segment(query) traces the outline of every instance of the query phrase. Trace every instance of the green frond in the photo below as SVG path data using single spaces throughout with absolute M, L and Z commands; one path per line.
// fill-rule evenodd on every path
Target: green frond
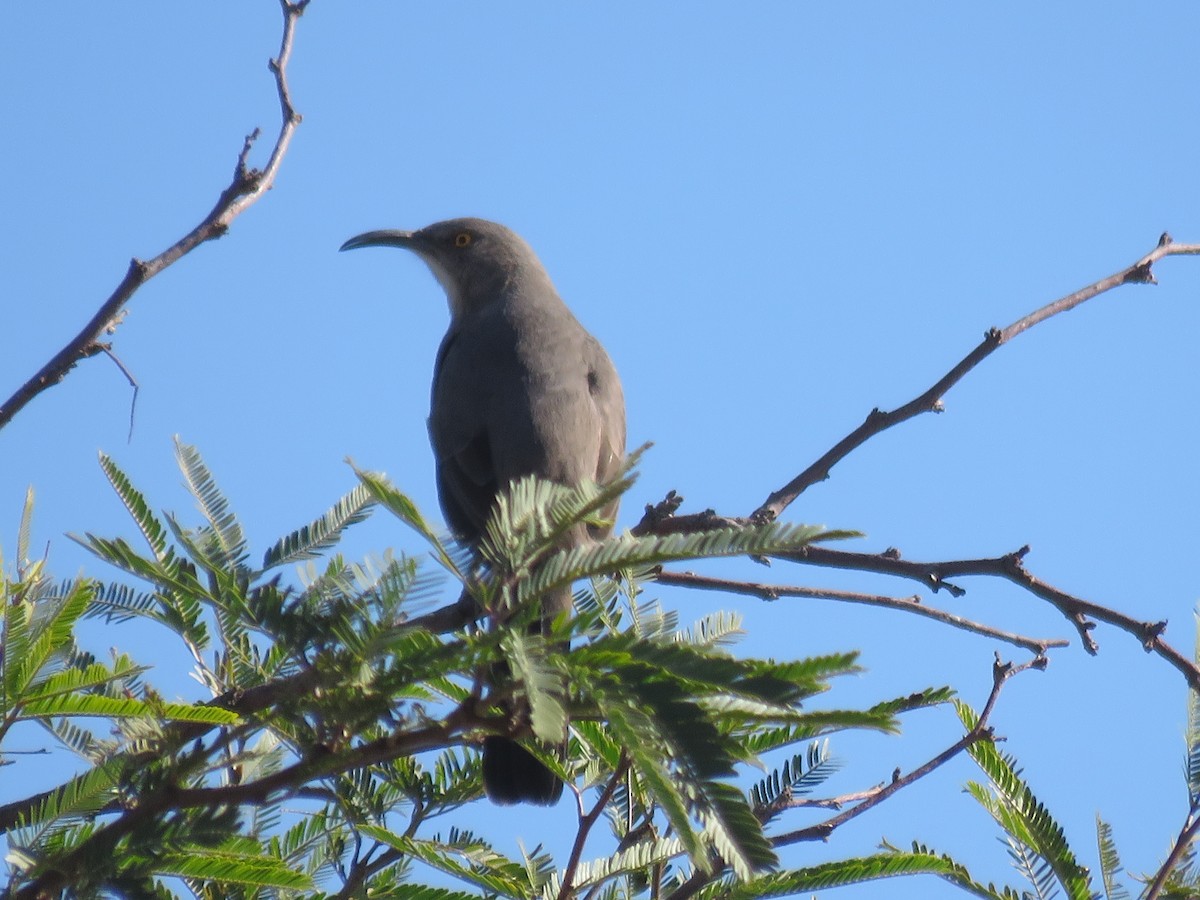
M 681 841 L 688 856 L 702 868 L 708 869 L 709 865 L 703 844 L 692 826 L 688 801 L 670 771 L 668 756 L 661 750 L 665 738 L 660 736 L 656 721 L 637 706 L 621 702 L 621 697 L 615 697 L 605 712 L 612 732 L 628 754 L 640 785 L 647 791 L 670 823 L 676 837 Z
M 1200 693 L 1192 689 L 1188 694 L 1185 774 L 1190 804 L 1192 808 L 1200 807 Z M 1200 664 L 1200 612 L 1194 615 L 1196 630 L 1194 660 Z
M 443 888 L 405 882 L 392 892 L 381 890 L 372 889 L 371 896 L 378 897 L 382 900 L 479 900 L 479 895 Z
M 636 459 L 630 457 L 617 477 L 602 485 L 590 481 L 571 488 L 536 476 L 527 476 L 513 481 L 496 499 L 496 505 L 486 525 L 481 548 L 482 555 L 494 563 L 513 570 L 522 569 L 547 547 L 558 543 L 565 534 L 581 525 L 605 526 L 613 524 L 603 519 L 603 515 L 637 479 L 631 468 Z
M 65 719 L 42 720 L 40 724 L 53 734 L 62 744 L 94 765 L 98 765 L 109 759 L 118 748 L 118 742 L 111 740 L 101 741 L 91 732 Z
M 41 799 L 19 818 L 19 828 L 27 829 L 53 822 L 59 823 L 98 813 L 117 796 L 117 772 L 108 766 L 95 766 L 45 794 Z M 22 840 L 23 846 L 29 846 L 29 841 Z
M 681 642 L 696 645 L 714 647 L 731 645 L 745 633 L 741 627 L 743 619 L 738 612 L 717 611 L 695 622 L 690 629 L 677 632 L 675 638 Z
M 467 581 L 464 567 L 427 522 L 413 501 L 394 487 L 383 474 L 360 470 L 350 462 L 352 469 L 374 500 L 418 533 L 430 546 L 437 561 L 460 581 Z
M 227 499 L 220 491 L 210 471 L 195 447 L 184 443 L 176 436 L 175 443 L 177 461 L 191 493 L 196 500 L 213 538 L 213 550 L 219 564 L 216 568 L 229 569 L 243 564 L 247 554 L 246 540 L 241 527 L 231 510 Z
M 154 585 L 157 590 L 156 599 L 160 606 L 156 619 L 181 635 L 195 647 L 204 649 L 209 643 L 208 628 L 202 617 L 206 588 L 197 580 L 195 569 L 189 562 L 167 553 L 161 561 L 145 558 L 132 549 L 123 539 L 105 539 L 88 533 L 83 536 L 67 535 L 106 562 L 139 579 Z
M 1118 851 L 1113 836 L 1111 826 L 1096 815 L 1098 853 L 1106 900 L 1129 900 L 1130 896 L 1129 892 L 1118 880 L 1122 867 Z
M 142 495 L 132 484 L 128 478 L 107 455 L 101 453 L 99 458 L 101 467 L 106 477 L 145 539 L 156 559 L 160 562 L 164 562 L 167 548 L 167 533 L 161 522 L 157 519 Z
M 4 679 L 6 699 L 9 704 L 21 702 L 54 657 L 60 657 L 72 648 L 74 627 L 86 610 L 92 598 L 92 582 L 78 581 L 65 596 L 45 599 L 35 604 L 29 601 L 22 601 L 10 605 L 5 620 L 6 629 Z
M 530 882 L 524 866 L 503 856 L 484 843 L 467 836 L 457 841 L 422 840 L 395 834 L 377 826 L 363 825 L 356 829 L 363 835 L 417 859 L 439 871 L 482 889 L 506 897 L 523 900 L 531 895 L 534 887 Z
M 296 865 L 309 857 L 313 851 L 327 840 L 332 824 L 327 813 L 323 810 L 301 818 L 279 836 L 271 839 L 271 848 L 278 857 Z M 310 867 L 309 872 L 316 871 Z
M 678 630 L 678 613 L 674 610 L 667 610 L 656 600 L 643 604 L 634 599 L 629 602 L 629 622 L 628 634 L 647 640 L 674 640 Z
M 323 515 L 281 539 L 265 553 L 262 566 L 263 570 L 316 557 L 336 544 L 345 530 L 368 516 L 375 499 L 366 486 L 360 483 Z
M 696 813 L 703 828 L 702 837 L 731 868 L 738 878 L 747 880 L 757 873 L 774 868 L 779 862 L 770 842 L 763 833 L 762 824 L 754 814 L 740 789 L 727 783 L 716 781 L 709 781 L 703 784 L 703 790 L 707 803 L 699 805 Z
M 936 688 L 928 688 L 905 695 L 901 697 L 881 702 L 870 707 L 870 711 L 875 714 L 892 716 L 911 711 L 941 705 L 953 700 L 958 693 L 948 685 Z
M 130 698 L 109 697 L 97 694 L 57 694 L 44 697 L 37 695 L 26 698 L 21 707 L 21 718 L 35 718 L 59 716 L 88 716 L 144 718 L 219 725 L 234 724 L 240 720 L 237 714 L 217 707 L 179 703 L 152 702 Z
M 523 843 L 519 841 L 518 845 L 522 855 L 522 860 L 528 882 L 536 889 L 543 885 L 552 877 L 554 870 L 553 858 L 549 853 L 544 851 L 540 844 L 529 851 L 525 850 Z
M 128 658 L 121 658 L 113 668 L 98 663 L 94 663 L 81 667 L 73 667 L 54 673 L 43 679 L 35 680 L 32 691 L 25 698 L 26 703 L 61 695 L 92 689 L 133 677 L 145 671 L 145 667 L 134 666 Z
M 152 593 L 141 591 L 122 583 L 97 584 L 93 602 L 85 613 L 86 617 L 103 617 L 107 623 L 118 623 L 141 617 L 157 620 L 158 601 Z
M 503 634 L 501 645 L 514 679 L 513 685 L 529 705 L 531 727 L 538 738 L 552 744 L 562 741 L 566 733 L 567 719 L 564 704 L 566 688 L 563 673 L 547 663 L 545 642 L 540 635 L 528 635 L 517 629 L 507 629 Z
M 849 536 L 847 532 L 833 532 L 814 526 L 779 523 L 743 528 L 723 528 L 701 533 L 638 537 L 627 534 L 598 543 L 553 552 L 521 586 L 525 596 L 543 596 L 555 590 L 565 588 L 579 578 L 598 576 L 627 569 L 637 569 L 669 562 L 736 556 L 773 556 L 801 550 L 810 543 Z
M 769 820 L 782 811 L 788 799 L 795 796 L 807 794 L 841 768 L 841 763 L 830 755 L 828 741 L 812 741 L 804 754 L 796 754 L 751 788 L 750 799 L 756 814 Z
M 313 882 L 309 875 L 289 868 L 283 861 L 267 856 L 229 852 L 202 846 L 193 845 L 186 848 L 186 852 L 169 855 L 157 861 L 154 867 L 156 874 L 222 883 L 295 890 L 312 890 Z
M 665 863 L 684 854 L 683 844 L 677 839 L 668 837 L 652 839 L 640 842 L 609 857 L 580 862 L 575 871 L 573 884 L 578 895 L 583 895 L 588 888 L 622 875 L 638 875 L 648 870 L 653 866 Z M 561 888 L 561 873 L 557 873 L 542 887 L 542 900 L 554 900 Z
M 993 796 L 990 802 L 985 802 L 982 789 L 971 791 L 1013 841 L 1014 858 L 1023 870 L 1032 875 L 1035 888 L 1042 889 L 1038 881 L 1041 870 L 1034 862 L 1024 862 L 1028 853 L 1044 861 L 1071 900 L 1091 900 L 1093 894 L 1088 870 L 1081 866 L 1067 843 L 1063 830 L 1037 799 L 1028 785 L 1020 776 L 1014 760 L 999 751 L 992 741 L 982 740 L 970 745 L 966 750 L 992 783 Z M 968 731 L 976 726 L 979 716 L 962 701 L 955 701 L 955 708 Z
M 762 875 L 742 883 L 719 882 L 699 891 L 695 896 L 700 900 L 757 900 L 761 898 L 797 896 L 814 891 L 894 877 L 926 874 L 938 876 L 977 896 L 997 900 L 1021 900 L 1014 892 L 983 885 L 973 880 L 966 868 L 949 857 L 922 850 L 908 852 L 896 850 L 871 856 L 847 859 L 804 868 Z
M 1033 900 L 1053 900 L 1058 894 L 1058 886 L 1053 869 L 1045 859 L 1033 851 L 1027 844 L 1010 834 L 1005 839 L 1009 855 L 1014 867 L 1033 888 L 1032 893 L 1025 891 Z
M 22 570 L 30 558 L 32 524 L 32 519 L 34 504 L 34 493 L 33 486 L 28 486 L 26 493 L 19 524 L 17 542 L 17 566 Z
M 36 668 L 29 665 L 32 603 L 22 601 L 8 601 L 3 610 L 3 629 L 0 633 L 0 677 L 0 687 L 3 691 L 0 713 L 6 716 L 13 704 L 19 700 L 24 689 Z

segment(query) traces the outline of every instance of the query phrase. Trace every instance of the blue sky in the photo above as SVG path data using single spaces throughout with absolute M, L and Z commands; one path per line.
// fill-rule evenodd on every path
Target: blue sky
M 25 486 L 37 490 L 36 538 L 57 573 L 110 575 L 64 537 L 65 532 L 131 533 L 95 462 L 108 451 L 156 506 L 191 513 L 171 452 L 172 434 L 198 445 L 260 548 L 322 511 L 354 483 L 344 458 L 385 471 L 433 515 L 437 510 L 425 429 L 429 374 L 447 314 L 439 288 L 413 257 L 383 252 L 337 254 L 349 235 L 469 214 L 504 220 L 532 242 L 576 315 L 605 343 L 624 380 L 632 444 L 655 442 L 621 521 L 677 488 L 691 508 L 745 514 L 879 406 L 894 407 L 923 390 L 977 342 L 982 333 L 1136 260 L 1167 229 L 1180 241 L 1200 241 L 1197 8 L 1189 4 L 1004 4 L 412 4 L 315 0 L 300 25 L 290 76 L 303 122 L 274 190 L 221 240 L 203 247 L 138 292 L 113 347 L 141 384 L 133 440 L 127 441 L 130 389 L 108 360 L 89 359 L 0 433 L 0 545 L 11 557 Z M 1121 289 L 1017 338 L 949 393 L 944 414 L 915 420 L 869 442 L 789 510 L 789 519 L 864 530 L 863 551 L 898 547 L 913 560 L 993 556 L 1031 543 L 1030 570 L 1059 587 L 1146 619 L 1168 618 L 1174 645 L 1192 651 L 1200 494 L 1195 473 L 1200 260 L 1172 259 L 1158 265 L 1159 286 Z M 194 224 L 226 183 L 245 133 L 276 128 L 275 92 L 264 61 L 277 50 L 279 12 L 273 2 L 143 3 L 9 5 L 0 28 L 0 158 L 3 162 L 0 277 L 6 312 L 1 391 L 12 391 L 80 328 L 121 277 L 131 256 L 152 257 Z M 1092 868 L 1095 814 L 1110 822 L 1127 866 L 1152 871 L 1183 820 L 1184 682 L 1128 636 L 1101 626 L 1097 659 L 1074 645 L 1007 686 L 993 723 Z M 950 682 L 978 707 L 989 686 L 995 642 L 883 610 L 659 592 L 686 622 L 719 607 L 745 614 L 747 652 L 784 657 L 860 648 L 867 674 L 837 686 L 828 702 L 847 706 Z M 1008 879 L 1007 859 L 986 817 L 960 790 L 974 769 L 961 760 L 838 832 L 829 845 L 791 851 L 793 865 L 919 839 L 962 858 L 983 878 Z M 833 742 L 846 765 L 830 790 L 859 790 L 930 758 L 958 735 L 949 709 L 909 717 L 903 737 L 851 736 Z M 928 602 L 1029 635 L 1075 637 L 1046 605 L 997 580 L 968 579 L 966 597 L 927 596 Z M 163 682 L 188 695 L 183 653 L 145 628 L 89 630 L 93 650 L 116 646 L 158 666 Z M 851 573 L 748 565 L 712 569 L 732 576 L 908 595 L 913 585 Z M 567 805 L 503 822 L 481 807 L 476 824 L 511 852 L 572 827 Z M 381 515 L 352 533 L 348 554 L 415 547 L 409 535 Z M 948 886 L 928 881 L 887 884 L 887 896 L 953 896 Z M 837 892 L 842 897 L 880 896 L 871 886 Z M 22 761 L 35 780 L 56 774 Z

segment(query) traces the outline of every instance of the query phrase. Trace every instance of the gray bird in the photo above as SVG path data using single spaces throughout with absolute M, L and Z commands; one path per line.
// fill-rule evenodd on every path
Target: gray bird
M 604 483 L 620 469 L 625 453 L 625 415 L 623 394 L 616 371 L 601 344 L 584 329 L 562 301 L 539 259 L 523 239 L 501 224 L 472 217 L 436 223 L 417 231 L 379 230 L 348 239 L 341 250 L 372 246 L 402 247 L 418 254 L 446 291 L 451 321 L 438 353 L 433 377 L 429 431 L 435 456 L 440 504 L 449 525 L 461 540 L 472 545 L 478 542 L 497 495 L 514 479 L 533 474 L 570 486 L 589 480 Z M 482 750 L 485 791 L 494 802 L 551 805 L 560 797 L 564 784 L 519 744 L 505 738 L 489 737 Z M 543 599 L 543 624 L 572 607 L 569 589 Z M 612 527 L 566 536 L 567 546 L 603 537 Z M 604 518 L 613 521 L 615 507 Z

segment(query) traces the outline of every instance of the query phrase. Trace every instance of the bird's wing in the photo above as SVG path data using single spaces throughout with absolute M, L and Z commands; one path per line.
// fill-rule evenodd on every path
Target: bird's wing
M 603 348 L 597 340 L 588 335 L 586 352 L 589 357 L 589 385 L 593 401 L 599 416 L 600 439 L 595 479 L 600 484 L 606 483 L 616 476 L 624 462 L 626 446 L 626 428 L 625 407 L 622 387 L 614 366 Z M 604 511 L 604 517 L 610 521 L 615 519 L 617 507 L 616 503 Z M 593 537 L 603 537 L 612 531 L 608 529 L 593 530 Z
M 480 366 L 468 360 L 484 358 L 473 352 L 472 334 L 450 330 L 442 342 L 435 365 L 430 414 L 428 425 L 436 460 L 439 497 L 449 525 L 464 540 L 474 542 L 482 531 L 498 489 L 487 428 L 488 387 L 479 376 Z

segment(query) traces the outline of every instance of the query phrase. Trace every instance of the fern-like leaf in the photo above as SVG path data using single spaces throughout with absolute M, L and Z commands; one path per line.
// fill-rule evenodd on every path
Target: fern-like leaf
M 145 539 L 155 557 L 160 563 L 165 561 L 168 542 L 166 529 L 153 513 L 141 492 L 134 488 L 128 478 L 107 455 L 100 453 L 100 465 L 106 477 Z
M 916 846 L 913 851 L 894 851 L 871 856 L 846 859 L 809 867 L 762 875 L 740 884 L 723 882 L 709 886 L 696 894 L 698 900 L 757 900 L 761 898 L 797 896 L 814 891 L 887 878 L 925 874 L 937 875 L 976 896 L 996 900 L 1021 900 L 1015 892 L 979 883 L 972 878 L 966 867 L 946 855 L 939 855 Z
M 176 437 L 175 444 L 177 461 L 191 493 L 196 500 L 214 539 L 214 546 L 220 550 L 216 557 L 221 569 L 230 569 L 243 563 L 247 552 L 245 536 L 236 516 L 231 512 L 228 501 L 218 487 L 210 471 L 195 447 L 184 443 Z
M 266 552 L 262 566 L 264 570 L 316 557 L 336 544 L 345 530 L 368 516 L 375 499 L 366 486 L 360 483 L 323 515 L 315 520 L 281 539 Z
M 190 846 L 185 852 L 164 857 L 155 864 L 156 874 L 184 878 L 197 879 L 224 884 L 295 890 L 311 890 L 313 882 L 309 874 L 294 871 L 281 860 L 266 856 L 232 852 L 200 846 Z
M 831 531 L 815 526 L 778 523 L 744 528 L 723 528 L 701 533 L 638 537 L 627 534 L 595 544 L 574 547 L 552 553 L 522 585 L 524 596 L 540 597 L 568 586 L 576 579 L 599 576 L 628 569 L 640 569 L 668 562 L 737 556 L 770 556 L 799 551 L 813 542 L 853 537 L 853 532 Z
M 363 835 L 418 859 L 437 870 L 488 891 L 512 898 L 524 898 L 530 896 L 533 888 L 524 866 L 506 858 L 487 845 L 468 836 L 456 841 L 423 840 L 395 834 L 377 826 L 364 825 L 357 828 Z
M 1093 893 L 1088 870 L 1079 864 L 1059 825 L 1037 799 L 1028 785 L 1020 776 L 1014 760 L 999 751 L 992 741 L 978 741 L 968 746 L 968 752 L 992 783 L 993 797 L 989 802 L 981 788 L 971 791 L 1008 834 L 1015 861 L 1031 878 L 1031 882 L 1040 892 L 1045 890 L 1042 870 L 1028 854 L 1032 854 L 1043 861 L 1071 900 L 1091 900 Z M 962 701 L 955 701 L 955 708 L 968 731 L 976 726 L 979 716 Z
M 1118 880 L 1122 867 L 1118 851 L 1113 836 L 1111 826 L 1097 815 L 1096 820 L 1098 850 L 1102 880 L 1104 887 L 1106 900 L 1129 900 L 1130 895 L 1128 891 Z

